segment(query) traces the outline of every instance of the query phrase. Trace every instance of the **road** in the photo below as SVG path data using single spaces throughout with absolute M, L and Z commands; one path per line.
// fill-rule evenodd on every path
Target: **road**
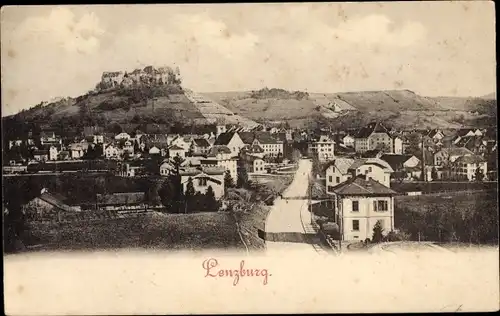
M 299 251 L 314 255 L 327 253 L 319 246 L 315 237 L 316 232 L 310 224 L 311 216 L 308 210 L 308 199 L 294 199 L 292 198 L 307 196 L 309 177 L 312 167 L 312 162 L 303 158 L 299 163 L 293 181 L 283 194 L 283 198 L 276 199 L 266 219 L 265 229 L 266 235 L 266 248 L 268 254 L 275 255 L 292 251 Z

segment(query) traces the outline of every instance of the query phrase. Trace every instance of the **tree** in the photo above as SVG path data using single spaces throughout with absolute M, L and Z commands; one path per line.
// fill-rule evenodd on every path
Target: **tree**
M 115 134 L 118 134 L 122 132 L 123 130 L 121 126 L 117 123 L 115 123 L 110 126 L 110 131 Z
M 180 168 L 182 164 L 185 160 L 181 157 L 180 156 L 176 156 L 172 158 L 171 159 L 173 165 L 174 165 L 177 174 L 178 173 L 179 173 Z
M 275 159 L 275 163 L 279 163 L 278 164 L 283 162 L 283 154 L 280 152 L 279 152 L 276 157 Z
M 478 168 L 475 171 L 475 180 L 478 182 L 482 182 L 484 179 L 484 175 L 483 171 L 480 167 L 476 167 Z
M 383 233 L 384 229 L 382 228 L 382 224 L 380 220 L 378 220 L 374 226 L 373 229 L 372 241 L 375 243 L 377 243 L 383 241 L 384 238 Z
M 209 211 L 217 211 L 218 209 L 218 202 L 215 197 L 215 194 L 213 190 L 212 186 L 208 186 L 205 196 L 205 201 L 206 209 Z
M 189 210 L 190 213 L 195 205 L 195 203 L 194 199 L 196 192 L 194 188 L 193 181 L 194 180 L 190 177 L 189 176 L 185 192 L 184 193 L 184 211 L 186 214 Z
M 169 176 L 162 184 L 160 188 L 158 193 L 162 203 L 166 208 L 170 210 L 173 208 L 175 196 L 178 189 L 175 185 L 173 180 L 174 180 L 172 176 Z
M 248 186 L 249 182 L 248 174 L 246 168 L 240 163 L 241 159 L 238 162 L 240 165 L 237 172 L 238 173 L 237 182 L 237 187 L 240 188 L 245 188 Z
M 234 183 L 233 178 L 232 178 L 229 170 L 226 170 L 224 177 L 224 184 L 226 188 L 230 188 L 234 187 Z
M 185 198 L 188 199 L 193 196 L 194 196 L 196 192 L 194 188 L 193 181 L 194 180 L 190 177 L 189 177 L 186 188 L 185 194 Z
M 301 155 L 300 150 L 296 149 L 293 149 L 292 154 L 291 160 L 294 162 L 298 162 L 300 159 Z
M 431 175 L 432 181 L 436 181 L 438 178 L 438 176 L 437 171 L 435 167 L 433 167 L 431 171 Z
M 159 187 L 158 183 L 155 182 L 157 181 L 153 181 L 153 182 L 149 184 L 148 188 L 145 193 L 145 202 L 150 205 L 152 206 L 156 206 L 161 204 L 161 199 L 159 195 Z
M 385 238 L 385 240 L 390 242 L 399 241 L 406 241 L 410 240 L 410 234 L 407 233 L 402 231 L 390 231 Z
M 414 156 L 419 157 L 421 156 L 421 152 L 420 143 L 421 135 L 417 133 L 412 133 L 407 136 L 408 145 L 405 149 L 405 154 L 416 155 Z

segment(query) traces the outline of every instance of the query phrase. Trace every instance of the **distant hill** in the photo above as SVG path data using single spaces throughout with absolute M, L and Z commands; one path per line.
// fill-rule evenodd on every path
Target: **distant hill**
M 115 130 L 116 125 L 138 128 L 155 125 L 159 131 L 165 131 L 174 126 L 202 126 L 215 123 L 238 124 L 250 128 L 254 127 L 259 123 L 286 122 L 293 127 L 315 127 L 319 124 L 337 128 L 358 128 L 374 120 L 382 121 L 386 126 L 402 129 L 407 128 L 451 128 L 496 126 L 497 107 L 495 98 L 487 97 L 483 98 L 425 97 L 408 90 L 372 91 L 327 93 L 311 93 L 271 88 L 266 88 L 256 91 L 197 93 L 181 87 L 180 83 L 174 80 L 167 84 L 151 83 L 140 76 L 137 82 L 125 86 L 103 75 L 103 79 L 94 90 L 76 98 L 59 98 L 52 103 L 43 102 L 32 108 L 21 112 L 13 116 L 2 118 L 2 123 L 7 123 L 9 135 L 15 135 L 20 126 L 29 129 L 28 125 L 42 125 L 57 128 L 62 131 L 72 130 L 77 133 L 82 130 L 84 126 L 97 125 Z M 119 72 L 110 74 L 125 81 L 130 79 L 127 75 Z
M 81 131 L 84 126 L 95 125 L 107 127 L 114 125 L 137 127 L 154 124 L 161 126 L 160 130 L 167 130 L 172 126 L 188 126 L 207 125 L 215 123 L 238 124 L 249 127 L 255 127 L 257 123 L 234 113 L 212 101 L 196 95 L 192 92 L 184 89 L 179 85 L 157 85 L 149 84 L 126 87 L 120 86 L 103 89 L 95 90 L 76 98 L 64 98 L 51 103 L 43 102 L 29 109 L 12 116 L 2 118 L 2 122 L 15 122 L 26 125 L 34 124 L 66 130 Z
M 206 96 L 213 99 L 234 112 L 260 122 L 271 121 L 288 121 L 291 126 L 301 127 L 312 126 L 319 122 L 334 127 L 358 127 L 375 120 L 383 121 L 387 125 L 399 128 L 459 128 L 465 126 L 490 126 L 496 124 L 496 99 L 473 98 L 437 97 L 425 97 L 408 90 L 391 90 L 387 91 L 371 91 L 327 93 L 308 93 L 306 97 L 297 98 L 268 96 L 264 97 L 254 91 L 220 93 L 205 93 Z

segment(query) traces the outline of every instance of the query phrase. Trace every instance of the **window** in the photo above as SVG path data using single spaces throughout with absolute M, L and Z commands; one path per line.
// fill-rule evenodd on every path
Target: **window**
M 368 167 L 368 172 L 372 172 L 372 167 Z
M 359 210 L 359 201 L 352 201 L 352 211 L 354 212 L 358 212 Z
M 334 177 L 330 176 L 329 177 L 329 182 L 330 182 L 334 181 L 331 179 Z
M 374 209 L 374 211 L 387 211 L 388 209 L 388 201 L 380 200 L 382 201 L 373 201 Z
M 199 178 L 198 181 L 198 185 L 201 186 L 207 186 L 207 179 L 205 178 Z
M 353 220 L 352 223 L 353 231 L 359 231 L 359 220 Z

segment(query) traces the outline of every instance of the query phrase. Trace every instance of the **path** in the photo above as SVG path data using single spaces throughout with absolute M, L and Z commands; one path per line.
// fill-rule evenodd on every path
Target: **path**
M 297 197 L 302 197 L 307 196 L 308 185 L 312 164 L 311 160 L 302 159 L 299 162 L 293 181 L 283 194 L 283 198 L 277 198 L 267 217 L 265 228 L 267 253 L 274 255 L 285 252 L 298 251 L 314 255 L 323 254 L 328 254 L 319 246 L 316 234 L 317 232 L 310 223 L 311 217 L 308 207 L 308 199 L 297 199 Z

